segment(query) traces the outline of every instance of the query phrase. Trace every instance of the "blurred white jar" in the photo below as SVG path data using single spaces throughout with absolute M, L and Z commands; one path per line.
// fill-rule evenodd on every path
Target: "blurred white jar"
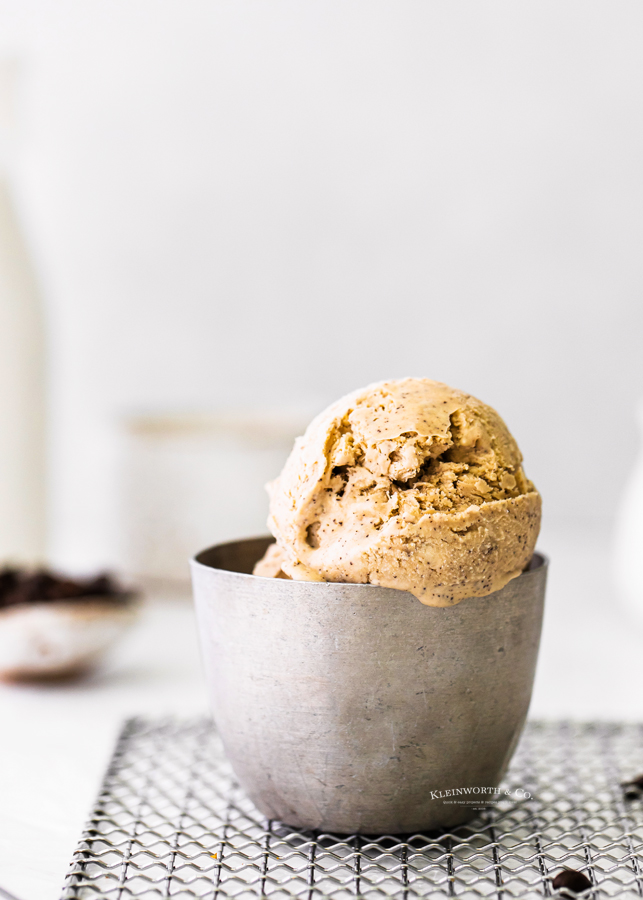
M 122 474 L 122 496 L 121 563 L 124 570 L 137 576 L 176 580 L 188 580 L 188 559 L 209 544 L 267 533 L 268 499 L 264 484 L 278 475 L 292 447 L 294 438 L 303 432 L 307 420 L 263 413 L 225 416 L 205 415 L 147 416 L 126 419 Z
M 44 325 L 37 280 L 13 201 L 10 158 L 15 156 L 15 105 L 14 88 L 18 70 L 14 60 L 0 60 L 0 568 L 4 562 L 30 563 L 43 561 L 45 547 L 45 402 Z
M 618 512 L 615 533 L 614 555 L 615 577 L 618 590 L 624 604 L 643 622 L 643 402 L 637 409 L 637 421 L 639 432 L 639 451 L 635 466 L 628 481 Z

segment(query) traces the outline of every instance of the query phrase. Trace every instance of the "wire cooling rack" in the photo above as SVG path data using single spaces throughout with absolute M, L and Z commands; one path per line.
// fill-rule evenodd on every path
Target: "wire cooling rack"
M 64 900 L 150 898 L 297 898 L 301 900 L 331 900 L 397 898 L 527 898 L 568 896 L 552 888 L 553 877 L 565 867 L 582 871 L 593 884 L 581 897 L 643 897 L 643 801 L 626 799 L 619 784 L 643 772 L 643 725 L 617 724 L 528 723 L 497 803 L 480 812 L 474 822 L 447 833 L 363 837 L 299 832 L 273 821 L 266 821 L 245 797 L 236 782 L 212 725 L 204 720 L 187 722 L 133 720 L 125 725 L 94 810 L 72 862 L 63 895 Z

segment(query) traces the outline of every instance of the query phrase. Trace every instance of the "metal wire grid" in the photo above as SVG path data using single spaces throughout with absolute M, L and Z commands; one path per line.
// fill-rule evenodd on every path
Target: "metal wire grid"
M 92 816 L 73 859 L 63 894 L 64 900 L 88 900 L 95 897 L 125 898 L 297 898 L 301 900 L 328 900 L 396 898 L 526 898 L 568 896 L 553 890 L 552 879 L 565 866 L 588 875 L 594 887 L 581 896 L 643 897 L 643 806 L 641 800 L 626 801 L 619 783 L 643 771 L 643 725 L 617 724 L 528 723 L 497 804 L 483 811 L 470 825 L 448 832 L 403 836 L 352 837 L 298 832 L 276 822 L 266 822 L 242 793 L 224 756 L 219 739 L 210 722 L 147 721 L 134 718 L 125 725 Z

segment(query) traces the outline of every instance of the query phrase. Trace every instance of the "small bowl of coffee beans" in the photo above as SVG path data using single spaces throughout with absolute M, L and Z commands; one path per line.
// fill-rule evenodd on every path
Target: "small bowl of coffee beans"
M 16 568 L 0 569 L 0 678 L 4 680 L 47 679 L 80 675 L 93 667 L 135 619 L 138 607 L 135 594 L 122 588 L 107 573 L 85 579 L 68 578 L 48 570 L 28 571 Z

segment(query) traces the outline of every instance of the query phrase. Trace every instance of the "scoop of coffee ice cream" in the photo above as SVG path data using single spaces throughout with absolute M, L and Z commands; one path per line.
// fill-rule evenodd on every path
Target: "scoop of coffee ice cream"
M 483 596 L 499 589 L 523 571 L 531 559 L 540 525 L 541 497 L 523 473 L 521 452 L 498 413 L 474 397 L 433 380 L 409 378 L 375 384 L 342 398 L 314 419 L 294 448 L 280 476 L 268 486 L 271 500 L 269 526 L 278 543 L 270 551 L 270 565 L 259 562 L 254 574 L 281 574 L 297 580 L 368 583 L 410 591 L 426 605 L 450 606 L 469 596 Z

